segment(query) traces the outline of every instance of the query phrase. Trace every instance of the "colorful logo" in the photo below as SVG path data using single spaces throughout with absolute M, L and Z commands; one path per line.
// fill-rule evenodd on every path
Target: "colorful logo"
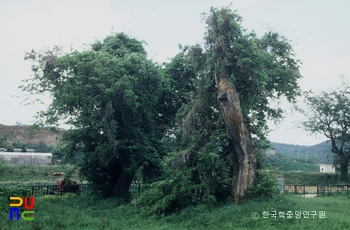
M 10 207 L 14 207 L 10 209 L 9 215 L 9 219 L 12 220 L 13 220 L 13 215 L 15 212 L 16 216 L 16 220 L 20 220 L 21 218 L 24 220 L 30 220 L 28 221 L 34 220 L 34 211 L 31 209 L 33 209 L 35 204 L 34 199 L 34 197 L 31 197 L 30 207 L 28 204 L 28 197 L 24 197 L 24 201 L 23 203 L 23 199 L 20 197 L 10 197 Z M 21 213 L 20 209 L 17 207 L 19 207 L 24 203 L 24 207 L 26 210 Z M 19 203 L 11 203 L 11 201 L 19 201 Z

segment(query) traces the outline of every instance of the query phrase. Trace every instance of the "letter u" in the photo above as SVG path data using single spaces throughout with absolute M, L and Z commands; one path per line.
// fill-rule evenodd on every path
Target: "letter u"
M 25 209 L 29 210 L 33 209 L 35 204 L 33 195 L 31 198 L 31 206 L 28 206 L 28 197 L 24 197 L 24 203 Z

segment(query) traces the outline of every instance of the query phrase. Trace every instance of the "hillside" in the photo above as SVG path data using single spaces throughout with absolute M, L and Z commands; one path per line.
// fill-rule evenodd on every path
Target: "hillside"
M 262 159 L 262 163 L 265 169 L 271 169 L 276 172 L 284 172 L 291 171 L 298 172 L 296 171 L 303 172 L 318 172 L 319 170 L 319 165 L 315 163 L 305 163 L 302 161 L 298 160 L 294 158 L 294 159 L 288 156 L 284 155 L 280 153 L 276 153 L 276 155 L 275 156 L 267 157 L 263 157 Z
M 38 145 L 42 143 L 43 143 L 48 146 L 53 146 L 57 145 L 60 138 L 62 138 L 64 131 L 63 129 L 58 130 L 57 133 L 50 131 L 50 128 L 40 128 L 36 129 L 31 126 L 26 126 L 22 125 L 18 126 L 9 126 L 0 124 L 0 136 L 7 134 L 9 134 L 7 141 L 10 145 L 14 142 L 20 142 L 24 144 Z M 2 147 L 4 146 L 0 146 L 0 148 Z
M 276 152 L 304 162 L 309 163 L 331 163 L 333 162 L 332 157 L 334 154 L 330 152 L 330 148 L 331 146 L 330 141 L 327 141 L 311 146 L 296 145 L 279 143 L 272 142 L 272 146 L 276 151 Z

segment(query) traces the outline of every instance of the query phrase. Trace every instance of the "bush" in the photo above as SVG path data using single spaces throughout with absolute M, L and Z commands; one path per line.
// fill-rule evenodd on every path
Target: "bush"
M 277 180 L 275 178 L 270 172 L 259 170 L 257 170 L 256 173 L 255 179 L 253 184 L 249 191 L 249 196 L 252 197 L 260 197 L 271 198 L 276 195 L 280 193 L 278 186 Z
M 4 215 L 8 215 L 9 207 L 9 197 L 14 196 L 21 197 L 28 196 L 30 193 L 29 189 L 24 185 L 20 185 L 18 186 L 12 186 L 4 187 L 0 187 L 0 217 Z M 5 204 L 7 205 L 2 205 Z
M 30 193 L 30 191 L 27 186 L 23 185 L 17 185 L 19 186 L 14 186 L 0 187 L 0 197 L 10 198 L 8 197 L 12 196 L 16 196 L 21 197 L 28 196 Z

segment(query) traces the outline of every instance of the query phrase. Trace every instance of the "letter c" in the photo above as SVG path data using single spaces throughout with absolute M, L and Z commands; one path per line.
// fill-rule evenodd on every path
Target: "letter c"
M 34 211 L 23 211 L 21 214 L 21 218 L 24 220 L 34 220 L 34 215 Z M 25 216 L 25 214 L 33 214 L 32 216 L 28 217 Z

